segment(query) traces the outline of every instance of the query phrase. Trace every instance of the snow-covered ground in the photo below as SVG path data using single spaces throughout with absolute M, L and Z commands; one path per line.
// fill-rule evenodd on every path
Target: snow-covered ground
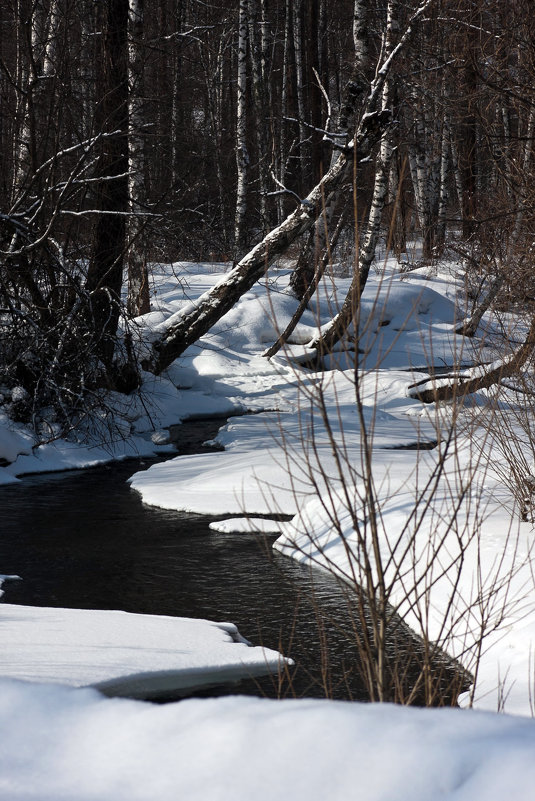
M 454 327 L 463 313 L 456 294 L 463 289 L 453 268 L 416 270 L 401 277 L 389 261 L 369 281 L 362 306 L 358 393 L 350 355 L 340 350 L 328 363 L 338 371 L 318 372 L 298 366 L 311 356 L 305 344 L 347 288 L 347 279 L 324 285 L 318 306 L 306 312 L 287 349 L 269 362 L 261 355 L 292 314 L 296 303 L 286 291 L 287 272 L 274 270 L 267 283 L 256 285 L 203 340 L 188 350 L 160 379 L 147 378 L 147 396 L 154 400 L 149 419 L 142 405 L 133 400 L 121 423 L 126 439 L 113 451 L 62 441 L 34 449 L 29 433 L 0 419 L 1 481 L 13 481 L 27 472 L 84 465 L 162 448 L 164 426 L 190 416 L 256 412 L 229 420 L 216 437 L 225 451 L 172 458 L 132 477 L 131 484 L 147 503 L 167 508 L 229 516 L 215 524 L 219 532 L 273 529 L 281 533 L 275 547 L 292 558 L 325 566 L 347 577 L 361 577 L 363 541 L 368 544 L 375 510 L 379 538 L 371 569 L 383 564 L 391 601 L 417 630 L 424 631 L 473 669 L 481 630 L 485 633 L 474 695 L 463 702 L 530 716 L 534 682 L 532 653 L 535 640 L 535 597 L 532 564 L 533 524 L 521 521 L 510 478 L 511 444 L 522 431 L 517 394 L 504 392 L 497 407 L 491 390 L 472 397 L 452 423 L 455 407 L 425 406 L 408 396 L 408 385 L 426 377 L 428 366 L 467 365 L 494 358 L 492 327 L 485 341 L 454 336 Z M 160 710 L 129 702 L 103 700 L 89 692 L 2 682 L 0 719 L 13 734 L 0 758 L 0 797 L 33 799 L 86 798 L 271 798 L 291 795 L 299 799 L 392 799 L 533 798 L 535 722 L 474 711 L 417 710 L 311 701 L 273 702 L 251 699 L 192 700 Z M 152 313 L 139 321 L 141 342 L 149 340 L 182 308 L 222 276 L 212 265 L 181 264 L 159 269 Z M 519 447 L 526 479 L 534 456 L 528 435 Z M 259 523 L 255 515 L 293 514 L 289 523 Z M 408 447 L 416 442 L 439 443 L 437 448 L 417 451 Z M 75 777 L 84 775 L 91 773 L 83 788 L 73 792 Z M 376 503 L 370 507 L 368 477 L 372 478 Z
M 299 801 L 348 801 L 356 798 L 368 801 L 457 801 L 532 801 L 535 782 L 535 723 L 530 719 L 472 711 L 423 709 L 314 700 L 277 701 L 240 697 L 187 700 L 161 707 L 122 699 L 103 699 L 97 692 L 0 680 L 0 728 L 4 734 L 0 751 L 0 798 L 4 801 L 210 801 L 271 801 L 290 798 Z
M 442 272 L 421 269 L 401 277 L 390 262 L 368 282 L 364 298 L 359 347 L 364 365 L 359 380 L 360 415 L 357 408 L 354 370 L 346 367 L 349 356 L 340 350 L 336 358 L 347 368 L 328 372 L 303 371 L 282 352 L 269 364 L 260 353 L 275 336 L 274 318 L 282 329 L 295 305 L 285 290 L 286 274 L 282 273 L 267 286 L 255 286 L 198 346 L 191 348 L 168 372 L 183 396 L 202 393 L 260 413 L 232 418 L 216 437 L 223 452 L 177 457 L 135 474 L 130 482 L 147 503 L 165 508 L 232 516 L 231 520 L 216 523 L 218 530 L 266 528 L 246 519 L 261 514 L 295 514 L 292 522 L 274 527 L 282 532 L 275 547 L 290 557 L 328 567 L 349 579 L 362 577 L 363 567 L 353 523 L 353 507 L 363 523 L 359 534 L 370 541 L 370 517 L 365 488 L 366 467 L 362 457 L 364 436 L 371 450 L 373 480 L 380 517 L 380 548 L 389 586 L 389 599 L 418 633 L 426 633 L 473 670 L 482 632 L 484 638 L 476 685 L 464 702 L 488 709 L 530 714 L 533 682 L 531 651 L 535 636 L 535 594 L 531 562 L 533 524 L 520 522 L 512 491 L 503 478 L 509 469 L 499 439 L 506 418 L 514 429 L 515 395 L 503 393 L 501 405 L 509 417 L 498 419 L 489 391 L 471 397 L 457 419 L 454 440 L 448 442 L 454 408 L 427 406 L 407 396 L 409 385 L 425 377 L 424 365 L 440 367 L 493 359 L 490 335 L 483 341 L 455 336 L 453 330 L 463 310 L 455 300 L 463 294 L 452 270 Z M 318 310 L 307 312 L 288 350 L 301 361 L 317 315 L 327 321 L 335 288 L 326 286 Z M 159 299 L 167 314 L 174 314 L 182 302 L 174 288 L 164 286 Z M 438 441 L 442 444 L 433 450 L 410 450 L 411 443 Z M 341 297 L 348 281 L 337 281 L 336 291 Z M 199 276 L 191 284 L 207 288 Z
M 15 677 L 29 681 L 63 684 L 76 687 L 93 686 L 108 695 L 146 699 L 188 695 L 198 690 L 277 672 L 282 667 L 281 656 L 268 648 L 254 647 L 240 635 L 235 625 L 187 618 L 134 614 L 120 611 L 46 608 L 1 604 L 0 609 L 0 623 L 3 643 L 0 676 Z

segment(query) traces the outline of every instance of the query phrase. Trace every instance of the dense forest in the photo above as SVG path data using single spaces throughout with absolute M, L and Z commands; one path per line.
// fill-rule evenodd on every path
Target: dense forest
M 352 321 L 380 238 L 401 258 L 408 240 L 421 239 L 425 261 L 437 259 L 449 248 L 463 259 L 479 300 L 461 332 L 470 337 L 490 303 L 529 304 L 532 291 L 535 41 L 528 0 L 338 0 L 213 0 L 156 0 L 151 5 L 135 0 L 0 0 L 0 395 L 11 418 L 37 425 L 42 417 L 57 420 L 57 432 L 64 432 L 101 401 L 107 389 L 130 392 L 140 386 L 140 366 L 158 374 L 217 321 L 280 255 L 290 252 L 296 267 L 291 281 L 298 315 L 337 253 L 354 269 L 352 288 L 333 320 L 312 343 L 320 350 L 330 350 Z M 229 261 L 229 276 L 161 335 L 140 363 L 132 320 L 150 309 L 151 263 L 182 259 Z

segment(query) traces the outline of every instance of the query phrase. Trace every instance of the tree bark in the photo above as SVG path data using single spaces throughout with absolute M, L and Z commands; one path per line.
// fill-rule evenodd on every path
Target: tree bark
M 237 184 L 234 242 L 235 258 L 240 258 L 245 246 L 246 238 L 247 203 L 247 186 L 249 159 L 247 144 L 247 61 L 249 10 L 249 0 L 240 0 L 239 9 L 237 88 L 236 152 Z
M 354 164 L 368 158 L 385 131 L 385 121 L 380 111 L 384 85 L 396 55 L 402 50 L 411 35 L 414 24 L 434 0 L 425 0 L 411 17 L 410 23 L 392 51 L 379 66 L 371 84 L 361 117 L 354 136 L 322 179 L 284 222 L 271 232 L 257 245 L 220 281 L 209 291 L 172 317 L 165 332 L 153 344 L 151 357 L 144 362 L 143 367 L 157 374 L 164 370 L 192 344 L 207 332 L 236 302 L 247 291 L 264 275 L 269 267 L 290 245 L 299 236 L 311 228 L 317 219 L 323 203 L 349 174 Z
M 144 19 L 144 0 L 129 0 L 128 23 L 128 201 L 130 216 L 128 220 L 126 233 L 128 245 L 127 257 L 128 285 L 127 311 L 133 317 L 148 313 L 150 309 L 150 298 L 144 237 L 145 225 L 141 213 L 146 196 L 145 181 L 144 127 L 145 121 L 143 101 L 144 94 L 143 41 Z
M 408 396 L 424 403 L 441 402 L 456 400 L 461 400 L 467 395 L 489 387 L 518 372 L 534 351 L 535 345 L 535 316 L 532 321 L 524 343 L 509 358 L 501 359 L 487 366 L 479 366 L 456 374 L 428 379 L 409 386 Z
M 95 114 L 96 123 L 100 131 L 119 131 L 119 135 L 103 138 L 97 171 L 100 179 L 97 192 L 97 206 L 103 213 L 98 216 L 94 237 L 94 248 L 88 271 L 86 288 L 92 295 L 92 310 L 95 335 L 100 338 L 99 347 L 100 355 L 107 368 L 111 367 L 115 346 L 115 339 L 120 311 L 120 302 L 125 244 L 125 219 L 128 203 L 127 172 L 128 163 L 127 148 L 127 65 L 126 40 L 128 13 L 128 0 L 108 0 L 100 9 L 100 19 L 102 34 L 97 52 L 98 105 Z

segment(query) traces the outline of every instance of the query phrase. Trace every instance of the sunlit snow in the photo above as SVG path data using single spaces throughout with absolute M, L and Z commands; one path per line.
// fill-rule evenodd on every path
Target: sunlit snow
M 219 323 L 157 379 L 146 375 L 148 410 L 135 399 L 116 399 L 124 435 L 105 449 L 92 442 L 59 441 L 39 446 L 25 428 L 0 419 L 0 483 L 17 480 L 26 473 L 86 466 L 117 458 L 169 449 L 163 429 L 189 417 L 243 414 L 224 423 L 215 441 L 226 450 L 171 458 L 133 476 L 130 483 L 147 504 L 229 517 L 212 523 L 224 547 L 225 533 L 280 532 L 275 547 L 290 557 L 324 566 L 343 575 L 359 570 L 354 520 L 367 522 L 363 485 L 369 453 L 380 520 L 380 555 L 389 563 L 393 601 L 412 626 L 425 625 L 430 637 L 438 636 L 446 604 L 452 653 L 470 666 L 476 650 L 478 628 L 487 626 L 474 695 L 461 699 L 482 709 L 531 715 L 535 621 L 532 522 L 521 520 L 506 451 L 518 432 L 517 395 L 504 393 L 499 398 L 511 431 L 495 425 L 493 392 L 479 392 L 459 411 L 455 439 L 448 444 L 453 406 L 425 406 L 409 396 L 409 385 L 427 378 L 429 369 L 463 367 L 498 358 L 492 318 L 485 319 L 486 341 L 457 336 L 454 329 L 465 312 L 463 289 L 451 264 L 398 275 L 391 259 L 370 277 L 362 303 L 357 404 L 353 351 L 338 350 L 323 366 L 343 368 L 336 372 L 318 370 L 307 343 L 347 290 L 348 279 L 328 280 L 284 349 L 270 362 L 261 355 L 294 313 L 295 302 L 287 291 L 288 271 L 273 269 L 268 283 L 257 283 Z M 9 734 L 0 753 L 0 798 L 45 801 L 61 799 L 204 799 L 316 799 L 365 797 L 367 801 L 496 798 L 533 798 L 535 725 L 530 719 L 465 710 L 416 710 L 388 706 L 298 700 L 277 702 L 248 698 L 190 700 L 162 707 L 102 698 L 96 692 L 1 680 L 0 723 Z M 139 320 L 140 349 L 224 274 L 223 266 L 180 263 L 156 269 L 153 313 Z M 65 683 L 45 629 L 27 644 L 27 667 L 37 663 L 37 642 L 48 678 Z M 222 637 L 229 651 L 257 652 L 233 641 L 227 630 L 205 621 L 198 634 Z M 425 572 L 425 556 L 433 547 L 438 555 L 433 572 Z M 6 629 L 5 644 L 17 651 L 17 637 Z M 535 457 L 528 441 L 521 458 L 530 465 Z M 184 668 L 195 666 L 192 653 L 182 655 Z M 290 523 L 265 519 L 283 514 L 294 516 Z M 411 595 L 414 582 L 425 588 L 419 596 Z M 337 533 L 330 522 L 334 513 L 340 525 Z

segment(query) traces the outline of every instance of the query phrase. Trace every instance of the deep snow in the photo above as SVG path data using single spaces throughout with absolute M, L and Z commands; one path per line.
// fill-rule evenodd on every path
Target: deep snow
M 101 697 L 94 691 L 0 680 L 0 729 L 6 733 L 0 751 L 0 798 L 6 801 L 187 801 L 264 801 L 290 798 L 305 801 L 347 801 L 358 798 L 367 801 L 473 801 L 532 800 L 535 781 L 535 722 L 526 719 L 471 711 L 433 710 L 313 700 L 279 701 L 240 697 L 187 700 L 164 706 Z
M 508 447 L 521 433 L 518 394 L 503 392 L 498 403 L 505 416 L 496 417 L 493 391 L 478 393 L 463 409 L 426 515 L 414 524 L 415 498 L 426 498 L 426 483 L 435 473 L 454 411 L 452 407 L 427 407 L 408 397 L 408 385 L 426 377 L 427 366 L 469 365 L 499 356 L 498 326 L 488 317 L 486 337 L 467 341 L 453 332 L 463 312 L 463 285 L 452 265 L 400 275 L 390 260 L 370 278 L 363 303 L 359 390 L 361 414 L 356 413 L 354 373 L 350 357 L 340 349 L 327 366 L 337 363 L 341 371 L 321 374 L 298 366 L 311 356 L 305 344 L 347 287 L 347 278 L 324 286 L 318 307 L 307 311 L 287 350 L 268 362 L 261 354 L 292 314 L 295 302 L 286 291 L 287 270 L 273 270 L 267 283 L 256 285 L 202 341 L 189 349 L 160 379 L 147 378 L 147 396 L 153 399 L 150 420 L 135 399 L 123 413 L 123 440 L 111 451 L 87 444 L 59 442 L 36 448 L 28 431 L 0 419 L 0 458 L 11 463 L 0 468 L 0 481 L 11 482 L 25 473 L 90 464 L 161 449 L 165 426 L 191 416 L 253 412 L 258 414 L 232 418 L 216 438 L 226 451 L 171 459 L 132 477 L 131 484 L 146 502 L 170 508 L 229 515 L 229 520 L 214 524 L 219 532 L 256 530 L 271 525 L 254 519 L 257 514 L 294 514 L 292 522 L 272 524 L 281 534 L 275 547 L 295 559 L 323 563 L 342 573 L 359 570 L 359 556 L 343 486 L 350 486 L 358 519 L 368 519 L 363 499 L 362 437 L 369 441 L 381 521 L 380 551 L 389 566 L 393 600 L 414 626 L 421 615 L 432 638 L 440 628 L 445 603 L 450 603 L 448 647 L 472 666 L 475 639 L 483 618 L 488 626 L 474 698 L 463 700 L 485 709 L 531 714 L 535 625 L 531 522 L 521 522 L 510 476 Z M 275 702 L 248 698 L 186 701 L 163 708 L 100 698 L 95 692 L 1 680 L 0 719 L 9 736 L 0 754 L 0 798 L 13 799 L 223 799 L 293 797 L 300 799 L 412 799 L 533 798 L 535 725 L 530 719 L 465 710 L 428 710 L 304 700 Z M 222 275 L 214 265 L 181 264 L 157 269 L 152 314 L 139 321 L 140 341 L 147 340 Z M 439 439 L 440 448 L 427 451 L 404 450 L 418 439 L 429 444 Z M 530 437 L 519 445 L 526 466 L 534 462 Z M 436 567 L 430 575 L 418 555 L 436 553 Z M 341 522 L 338 534 L 332 532 L 331 513 Z M 426 592 L 410 595 L 415 578 Z

